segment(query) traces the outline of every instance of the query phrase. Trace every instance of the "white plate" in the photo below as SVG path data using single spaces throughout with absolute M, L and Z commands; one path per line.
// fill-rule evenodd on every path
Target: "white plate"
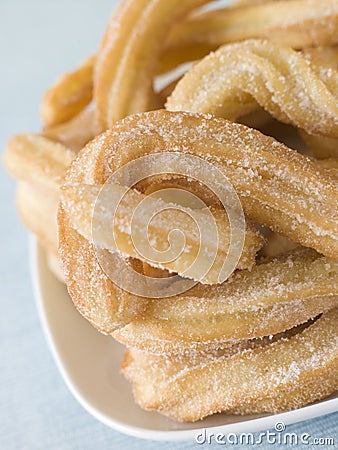
M 205 428 L 211 433 L 236 433 L 251 432 L 273 428 L 277 422 L 282 422 L 286 425 L 338 411 L 338 394 L 329 399 L 297 410 L 275 415 L 267 415 L 237 416 L 218 414 L 194 424 L 182 424 L 174 422 L 155 412 L 145 412 L 134 403 L 130 385 L 118 371 L 123 353 L 123 347 L 108 336 L 101 335 L 76 311 L 62 283 L 58 282 L 48 269 L 44 251 L 34 238 L 31 238 L 31 266 L 36 300 L 43 328 L 53 356 L 65 382 L 75 397 L 84 408 L 97 419 L 113 429 L 136 437 L 155 440 L 193 440 L 199 431 Z

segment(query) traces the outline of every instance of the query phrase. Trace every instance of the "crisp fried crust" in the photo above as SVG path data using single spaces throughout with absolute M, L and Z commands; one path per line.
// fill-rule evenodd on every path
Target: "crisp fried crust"
M 43 98 L 41 106 L 41 116 L 44 123 L 48 126 L 56 125 L 67 121 L 74 117 L 81 111 L 91 102 L 93 94 L 93 76 L 94 64 L 96 59 L 94 55 L 85 61 L 82 65 L 73 71 L 65 74 L 50 88 L 46 92 Z
M 263 412 L 275 413 L 301 407 L 308 403 L 324 398 L 334 392 L 338 387 L 338 336 L 337 331 L 338 309 L 325 314 L 312 325 L 291 338 L 281 339 L 267 346 L 261 346 L 238 353 L 230 357 L 220 357 L 207 361 L 191 363 L 187 360 L 175 362 L 162 358 L 135 352 L 129 352 L 122 365 L 123 374 L 132 382 L 135 399 L 143 408 L 156 410 L 177 421 L 196 421 L 214 413 L 224 411 L 237 414 Z

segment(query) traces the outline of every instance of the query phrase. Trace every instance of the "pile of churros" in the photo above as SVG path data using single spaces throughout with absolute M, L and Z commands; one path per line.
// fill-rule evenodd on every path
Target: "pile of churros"
M 136 402 L 145 410 L 155 410 L 177 421 L 196 421 L 215 413 L 241 414 L 274 413 L 300 407 L 331 395 L 338 387 L 338 0 L 237 0 L 226 6 L 203 0 L 122 0 L 109 22 L 99 50 L 74 71 L 64 75 L 45 94 L 40 112 L 44 123 L 41 133 L 16 135 L 8 143 L 4 159 L 8 171 L 18 179 L 17 206 L 22 222 L 37 236 L 47 253 L 51 271 L 66 284 L 70 295 L 79 312 L 102 333 L 109 334 L 127 347 L 121 370 L 131 384 Z

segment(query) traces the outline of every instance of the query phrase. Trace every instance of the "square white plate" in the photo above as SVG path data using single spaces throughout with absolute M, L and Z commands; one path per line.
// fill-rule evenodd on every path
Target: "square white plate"
M 316 403 L 300 409 L 276 415 L 263 415 L 237 416 L 218 414 L 199 422 L 183 424 L 174 422 L 155 412 L 146 412 L 136 405 L 133 399 L 130 385 L 119 372 L 119 368 L 123 353 L 123 347 L 108 336 L 101 335 L 77 312 L 71 301 L 64 285 L 57 280 L 48 269 L 45 253 L 34 237 L 30 246 L 32 275 L 37 306 L 44 331 L 54 359 L 65 382 L 74 396 L 87 411 L 100 421 L 112 428 L 126 434 L 145 439 L 173 441 L 174 440 L 193 440 L 200 430 L 207 428 L 209 433 L 238 433 L 251 432 L 273 428 L 277 422 L 282 422 L 286 425 L 338 411 L 338 394 L 324 401 Z

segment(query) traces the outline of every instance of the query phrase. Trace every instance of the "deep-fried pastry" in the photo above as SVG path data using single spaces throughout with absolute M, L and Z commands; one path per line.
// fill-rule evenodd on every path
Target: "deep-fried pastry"
M 338 86 L 338 73 L 331 72 L 329 79 L 319 69 L 315 69 L 309 65 L 301 54 L 287 47 L 262 40 L 252 40 L 221 47 L 216 52 L 209 55 L 191 69 L 179 82 L 167 102 L 167 109 L 206 113 L 210 113 L 233 120 L 237 119 L 245 114 L 257 109 L 257 102 L 278 120 L 295 125 L 310 134 L 315 134 L 334 138 L 338 138 L 338 111 L 336 90 L 332 88 Z
M 154 0 L 150 3 L 146 0 L 127 0 L 120 4 L 108 26 L 96 60 L 94 94 L 97 107 L 99 122 L 103 130 L 113 125 L 115 121 L 120 119 L 130 114 L 145 111 L 151 108 L 155 96 L 152 90 L 152 83 L 157 71 L 158 59 L 162 50 L 163 44 L 168 32 L 179 18 L 183 17 L 193 9 L 206 3 L 208 0 L 173 0 L 169 2 L 165 0 Z M 137 33 L 130 31 L 138 29 Z
M 42 190 L 40 186 L 36 184 L 20 181 L 17 186 L 16 199 L 16 203 L 19 215 L 24 225 L 36 235 L 38 236 L 40 242 L 50 251 L 58 254 L 57 223 L 57 211 L 59 199 L 59 195 L 51 190 Z
M 74 158 L 74 153 L 61 144 L 41 136 L 32 134 L 14 135 L 8 142 L 4 158 L 4 162 L 8 171 L 16 178 L 54 191 L 58 191 L 61 182 L 69 165 Z
M 318 168 L 312 161 L 279 143 L 273 139 L 239 124 L 235 124 L 222 119 L 209 116 L 178 112 L 156 111 L 128 117 L 117 124 L 110 130 L 92 142 L 73 166 L 68 178 L 67 184 L 79 182 L 90 184 L 103 184 L 109 175 L 124 164 L 146 154 L 172 151 L 195 155 L 210 162 L 225 174 L 240 198 L 244 211 L 249 218 L 288 237 L 301 245 L 311 247 L 328 256 L 338 257 L 338 238 L 337 209 L 338 189 L 337 185 L 324 169 Z M 85 169 L 88 174 L 85 178 L 74 176 L 76 170 L 81 174 Z M 84 165 L 90 151 L 90 163 Z M 87 169 L 92 165 L 94 170 Z
M 303 53 L 306 59 L 311 63 L 325 68 L 329 68 L 333 69 L 338 70 L 338 46 L 319 46 L 321 47 L 316 47 L 304 49 Z
M 68 121 L 57 125 L 46 127 L 43 129 L 41 134 L 49 139 L 59 142 L 66 146 L 68 148 L 76 152 L 80 150 L 91 140 L 96 136 L 97 127 L 94 115 L 94 110 L 88 108 L 83 110 L 77 115 Z
M 304 51 L 304 55 L 309 62 L 316 65 L 320 71 L 322 80 L 329 85 L 332 93 L 337 97 L 338 95 L 338 84 L 336 75 L 338 67 L 338 46 L 334 47 L 320 47 Z M 337 138 L 332 138 L 307 134 L 307 133 L 301 130 L 301 135 L 307 146 L 311 155 L 319 159 L 333 158 L 338 156 L 338 142 Z
M 302 131 L 300 133 L 302 138 L 305 142 L 309 150 L 309 154 L 317 159 L 336 158 L 338 157 L 338 138 L 332 138 L 321 136 L 314 135 L 310 135 Z
M 228 178 L 239 195 L 245 211 L 255 220 L 285 234 L 301 244 L 310 246 L 329 256 L 337 256 L 337 184 L 326 174 L 325 169 L 319 169 L 312 161 L 254 130 L 215 117 L 178 112 L 157 111 L 128 117 L 90 143 L 73 162 L 67 174 L 65 185 L 75 186 L 79 183 L 90 184 L 104 184 L 115 170 L 128 162 L 146 154 L 171 151 L 192 154 L 208 160 L 221 170 Z M 71 220 L 72 212 L 62 207 L 59 216 L 60 248 L 68 286 L 74 302 L 90 321 L 103 331 L 109 333 L 136 317 L 139 312 L 128 309 L 128 314 L 123 315 L 123 299 L 129 296 L 119 291 L 100 268 L 93 246 L 76 231 Z M 141 301 L 133 299 L 134 303 L 140 307 Z M 117 310 L 121 314 L 118 319 L 114 318 Z
M 74 153 L 62 145 L 39 135 L 25 134 L 12 137 L 8 142 L 4 158 L 4 162 L 8 171 L 19 180 L 16 199 L 19 214 L 26 227 L 38 236 L 43 245 L 50 251 L 58 253 L 57 227 L 56 218 L 59 199 L 59 189 L 66 171 L 74 157 Z
M 169 39 L 170 47 L 199 42 L 208 43 L 216 48 L 225 43 L 254 38 L 267 38 L 297 48 L 302 48 L 321 45 L 331 45 L 338 42 L 338 0 L 325 0 L 325 4 L 316 0 L 283 0 L 285 1 L 266 2 L 260 5 L 246 6 L 235 8 L 225 8 L 220 10 L 193 14 L 186 20 L 173 29 Z
M 41 106 L 41 116 L 44 123 L 49 126 L 56 125 L 68 121 L 84 109 L 92 101 L 93 81 L 93 72 L 95 60 L 95 55 L 85 61 L 81 66 L 74 71 L 64 74 L 51 88 L 47 90 L 43 98 Z
M 120 253 L 127 257 L 137 258 L 155 267 L 169 270 L 182 276 L 197 280 L 204 284 L 216 284 L 220 282 L 220 276 L 231 242 L 231 228 L 226 211 L 220 208 L 193 209 L 166 202 L 160 199 L 144 195 L 134 189 L 128 190 L 124 196 L 125 188 L 118 185 L 108 184 L 103 187 L 86 185 L 64 186 L 62 193 L 62 202 L 75 229 L 90 242 L 94 241 L 97 247 Z M 245 231 L 245 237 L 236 268 L 241 269 L 251 269 L 255 263 L 255 255 L 265 241 L 252 224 L 248 224 Z M 178 229 L 185 236 L 184 249 L 181 253 L 173 241 L 169 250 L 167 239 L 173 229 Z M 151 219 L 147 211 L 161 212 Z M 147 241 L 156 243 L 152 248 L 145 245 Z M 135 210 L 142 204 L 140 211 L 136 218 Z M 214 262 L 210 262 L 210 255 L 214 255 Z M 138 240 L 138 250 L 134 244 Z
M 168 361 L 164 358 L 129 352 L 123 363 L 122 371 L 133 384 L 135 400 L 145 409 L 154 409 L 176 420 L 183 421 L 196 421 L 216 412 L 227 411 L 231 413 L 278 412 L 300 407 L 306 404 L 323 398 L 334 392 L 338 387 L 338 337 L 337 330 L 338 310 L 334 309 L 324 315 L 302 332 L 290 338 L 280 340 L 270 345 L 256 348 L 238 353 L 231 357 L 225 357 L 195 365 L 189 363 Z
M 256 266 L 250 271 L 238 271 L 226 282 L 221 285 L 204 287 L 199 284 L 177 297 L 150 301 L 144 318 L 137 319 L 120 330 L 114 331 L 114 337 L 127 346 L 159 355 L 163 354 L 175 357 L 214 350 L 218 348 L 227 348 L 232 345 L 234 340 L 246 340 L 279 333 L 298 325 L 338 305 L 338 262 L 321 256 L 310 250 L 300 249 L 273 260 L 264 262 Z
M 68 290 L 73 301 L 80 313 L 99 330 L 103 333 L 108 334 L 128 323 L 134 318 L 142 314 L 147 304 L 147 300 L 131 295 L 127 292 L 117 287 L 104 273 L 100 265 L 93 255 L 95 255 L 95 251 L 91 244 L 72 228 L 62 207 L 59 207 L 58 215 L 59 233 L 59 246 L 61 254 L 61 266 L 64 273 Z M 75 258 L 79 264 L 74 264 Z
M 12 137 L 5 154 L 5 165 L 18 180 L 17 205 L 23 223 L 38 236 L 46 251 L 49 268 L 67 287 L 76 307 L 99 331 L 110 334 L 130 348 L 121 368 L 133 385 L 136 400 L 144 408 L 157 410 L 177 420 L 197 420 L 220 410 L 235 414 L 284 411 L 324 397 L 337 389 L 338 361 L 337 333 L 338 303 L 338 162 L 337 155 L 338 123 L 338 48 L 312 46 L 338 44 L 338 0 L 275 0 L 240 0 L 215 12 L 203 7 L 209 0 L 124 0 L 109 24 L 98 55 L 88 59 L 80 68 L 63 76 L 46 94 L 41 107 L 45 125 L 40 135 L 28 134 Z M 239 120 L 270 135 L 277 130 L 259 123 L 272 117 L 297 127 L 309 147 L 309 153 L 322 161 L 306 157 L 254 130 L 223 119 Z M 135 112 L 162 108 L 169 95 L 168 107 L 182 112 L 159 111 L 131 116 L 120 122 L 114 121 Z M 219 45 L 241 41 L 221 48 L 196 65 L 175 85 L 185 71 Z M 256 251 L 262 246 L 263 234 L 269 241 L 255 259 Z M 108 126 L 113 128 L 100 136 L 96 135 Z M 61 253 L 62 269 L 58 260 L 58 245 Z M 299 149 L 290 136 L 290 146 Z M 224 116 L 219 119 L 203 112 Z

